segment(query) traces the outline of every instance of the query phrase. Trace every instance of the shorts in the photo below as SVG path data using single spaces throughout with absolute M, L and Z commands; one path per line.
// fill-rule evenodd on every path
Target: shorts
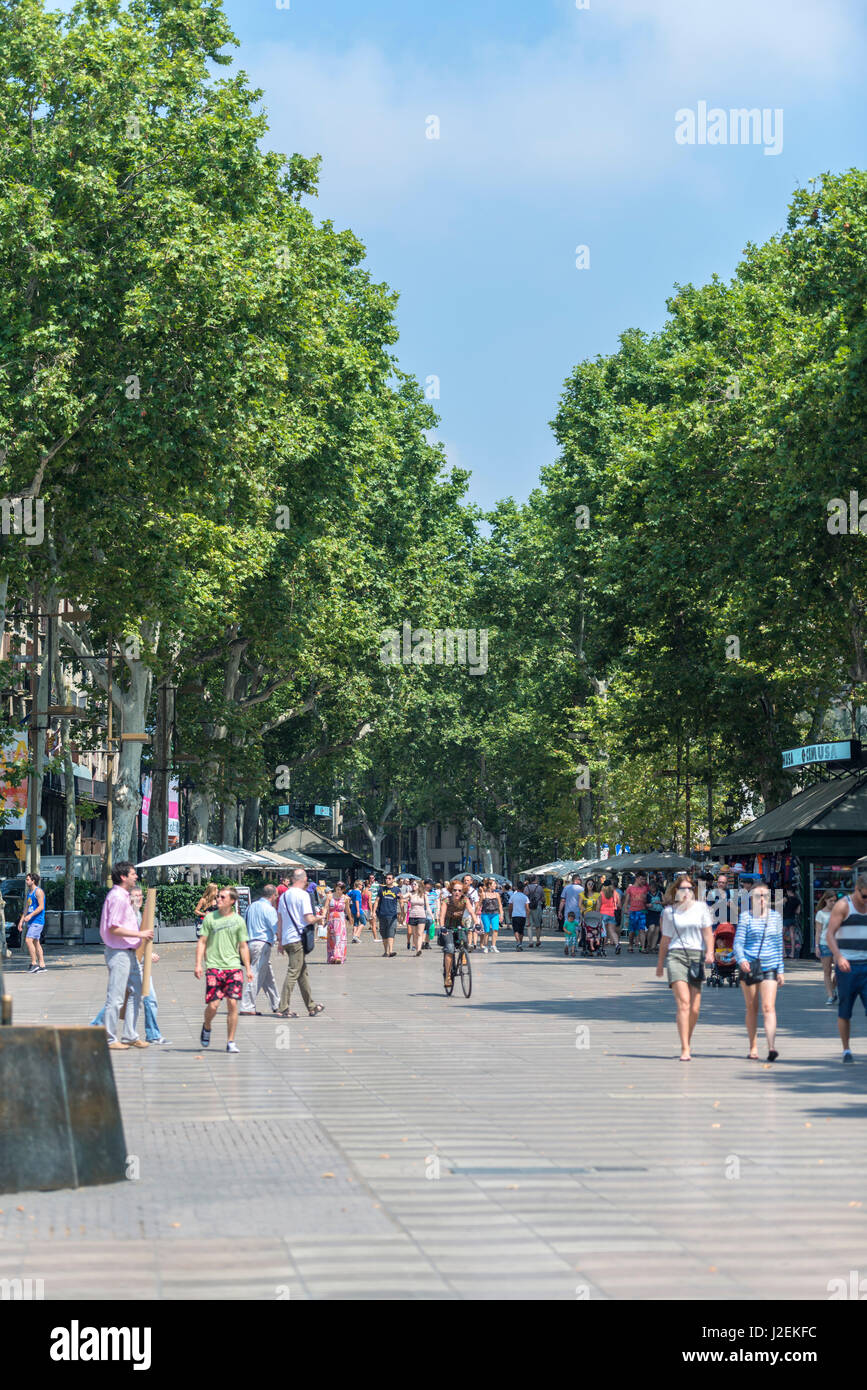
M 397 921 L 397 917 L 378 917 L 379 926 L 381 938 L 385 940 L 393 939 L 396 935 Z
M 364 909 L 358 909 L 352 912 L 353 923 L 355 926 L 366 925 L 367 919 Z
M 491 914 L 482 912 L 481 917 L 481 922 L 483 930 L 486 934 L 492 932 L 496 933 L 499 929 L 499 913 L 493 913 Z
M 206 1002 L 208 1003 L 225 999 L 241 1000 L 243 991 L 243 973 L 241 969 L 221 970 L 207 968 L 206 973 Z
M 542 924 L 542 915 L 543 911 L 542 907 L 533 907 L 531 906 L 529 910 L 529 923 L 531 928 L 541 929 Z
M 38 923 L 34 924 L 29 924 L 26 934 L 26 939 L 38 940 L 42 935 L 44 928 L 44 923 Z
M 830 958 L 832 953 L 828 947 L 820 944 L 820 958 Z
M 867 961 L 850 962 L 850 971 L 837 970 L 836 976 L 838 999 L 838 1018 L 845 1020 L 851 1019 L 856 998 L 860 997 L 867 1012 Z
M 631 911 L 629 914 L 629 924 L 628 926 L 629 934 L 634 935 L 647 930 L 646 912 L 643 909 L 638 911 Z
M 770 969 L 762 969 L 761 973 L 762 981 L 771 980 L 777 981 L 779 977 L 779 972 L 777 968 L 772 968 Z M 741 982 L 746 984 L 746 980 Z M 756 983 L 761 983 L 757 981 Z
M 698 949 L 680 949 L 675 951 L 669 950 L 665 962 L 669 987 L 676 982 L 689 983 L 687 970 L 688 964 L 704 960 L 705 951 Z
M 523 937 L 526 923 L 526 918 L 519 916 L 513 916 L 511 926 L 516 935 Z

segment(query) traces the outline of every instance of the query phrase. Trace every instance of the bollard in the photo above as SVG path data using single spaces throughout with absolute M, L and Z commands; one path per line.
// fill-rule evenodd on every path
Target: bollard
M 98 1185 L 125 1180 L 126 1148 L 111 1059 L 104 1030 L 89 1027 L 7 1026 L 0 1027 L 0 1193 Z

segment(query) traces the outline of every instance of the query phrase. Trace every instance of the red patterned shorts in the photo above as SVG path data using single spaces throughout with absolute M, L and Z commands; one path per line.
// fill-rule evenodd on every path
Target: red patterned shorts
M 241 969 L 225 970 L 207 969 L 206 974 L 206 1003 L 226 999 L 241 1000 L 243 992 L 243 974 Z

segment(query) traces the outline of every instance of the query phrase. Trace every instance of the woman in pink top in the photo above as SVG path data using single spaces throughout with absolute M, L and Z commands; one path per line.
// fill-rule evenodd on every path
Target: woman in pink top
M 339 881 L 327 902 L 327 963 L 343 963 L 346 957 L 347 945 L 347 932 L 351 926 L 349 900 L 345 892 L 345 885 Z

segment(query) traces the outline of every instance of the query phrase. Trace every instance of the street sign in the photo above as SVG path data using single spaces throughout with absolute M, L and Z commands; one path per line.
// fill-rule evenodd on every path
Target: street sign
M 315 805 L 314 808 L 314 813 L 316 816 L 331 817 L 331 806 Z
M 290 813 L 290 809 L 289 805 L 280 805 L 277 809 L 277 814 L 280 816 L 288 816 Z
M 861 744 L 855 739 L 835 742 L 821 743 L 783 751 L 782 756 L 782 764 L 784 768 L 832 762 L 860 762 Z

